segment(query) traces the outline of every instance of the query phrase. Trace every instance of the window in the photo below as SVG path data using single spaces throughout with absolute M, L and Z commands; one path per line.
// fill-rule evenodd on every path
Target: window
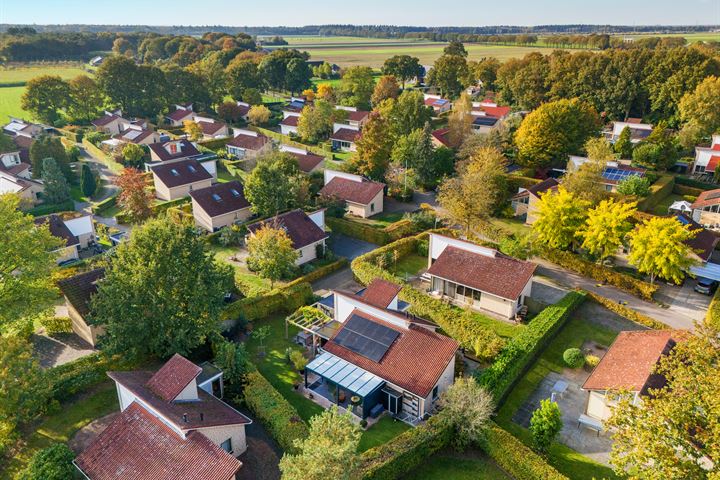
M 373 202 L 372 204 L 371 202 L 370 207 L 371 212 L 374 212 L 375 210 L 375 206 Z
M 233 453 L 232 446 L 232 442 L 231 438 L 228 438 L 228 439 L 221 443 L 220 447 L 224 450 L 229 453 Z
M 217 194 L 213 194 L 212 197 L 214 201 L 219 202 L 221 201 L 221 197 Z
M 189 165 L 188 168 L 188 170 L 192 173 L 196 173 L 197 170 L 196 169 L 193 165 Z
M 433 388 L 432 395 L 433 400 L 437 399 L 438 396 L 439 386 L 437 385 Z
M 178 147 L 176 143 L 172 143 L 168 145 L 168 149 L 169 153 L 173 155 L 177 153 L 178 149 Z
M 704 173 L 706 169 L 706 167 L 701 165 L 697 165 L 695 168 L 695 172 L 698 173 Z
M 240 195 L 240 193 L 235 189 L 231 189 L 231 192 L 234 197 L 239 197 Z
M 177 177 L 178 175 L 179 177 L 179 173 L 176 169 L 172 169 L 171 172 L 172 175 Z

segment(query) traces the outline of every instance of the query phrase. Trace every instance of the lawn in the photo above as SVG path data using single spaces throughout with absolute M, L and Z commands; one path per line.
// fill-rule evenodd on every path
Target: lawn
M 511 421 L 513 415 L 531 395 L 543 378 L 552 371 L 561 373 L 565 367 L 562 357 L 563 352 L 568 348 L 575 347 L 581 347 L 584 341 L 591 340 L 603 345 L 608 346 L 612 343 L 618 332 L 597 326 L 575 315 L 549 345 L 526 375 L 522 378 L 511 392 L 499 410 L 496 419 L 497 423 L 522 440 L 527 444 L 531 442 L 529 431 Z M 610 468 L 592 461 L 586 457 L 564 445 L 556 443 L 551 448 L 549 456 L 550 463 L 561 472 L 573 479 L 602 478 L 616 478 Z
M 668 215 L 668 209 L 670 205 L 674 202 L 683 200 L 683 196 L 676 194 L 670 194 L 661 201 L 654 207 L 648 212 L 657 215 L 661 216 Z
M 89 73 L 82 68 L 81 64 L 69 64 L 65 65 L 41 65 L 33 66 L 11 67 L 0 69 L 0 87 L 9 84 L 16 84 L 20 82 L 26 82 L 40 75 L 56 75 L 66 80 L 71 79 L 80 75 Z
M 108 382 L 96 389 L 91 393 L 68 405 L 64 405 L 58 412 L 45 418 L 31 434 L 26 437 L 26 443 L 20 452 L 11 458 L 7 467 L 0 475 L 1 479 L 11 479 L 24 468 L 34 452 L 47 447 L 56 442 L 65 442 L 71 439 L 76 432 L 94 420 L 118 410 L 117 392 L 112 382 Z
M 240 265 L 234 262 L 229 261 L 230 257 L 238 253 L 240 247 L 233 247 L 211 246 L 214 252 L 216 257 L 219 261 L 227 263 L 235 269 L 235 281 L 242 293 L 247 297 L 252 297 L 261 295 L 270 291 L 271 287 L 270 281 L 259 276 L 249 271 L 244 264 Z M 276 282 L 274 286 L 279 286 L 284 284 L 284 282 Z
M 361 223 L 371 226 L 375 228 L 382 229 L 402 219 L 404 215 L 404 212 L 384 212 L 369 218 L 352 217 L 352 220 Z
M 428 260 L 426 256 L 421 256 L 413 253 L 403 257 L 398 261 L 397 265 L 393 265 L 390 269 L 391 273 L 400 277 L 401 278 L 405 278 L 417 275 L 420 270 L 427 268 Z
M 511 478 L 493 462 L 479 452 L 456 453 L 447 449 L 434 455 L 414 471 L 404 477 L 405 480 L 415 479 L 430 480 L 499 480 Z
M 30 119 L 30 115 L 21 108 L 21 97 L 25 89 L 22 85 L 17 87 L 4 87 L 0 88 L 0 123 L 7 123 L 10 116 Z
M 309 421 L 312 416 L 322 412 L 323 408 L 295 391 L 294 384 L 303 380 L 301 376 L 286 359 L 285 351 L 289 348 L 301 351 L 301 347 L 285 339 L 285 315 L 275 315 L 253 323 L 255 327 L 269 325 L 271 330 L 270 335 L 263 341 L 265 355 L 259 358 L 258 354 L 260 345 L 258 341 L 251 337 L 245 342 L 253 361 L 262 375 L 295 407 L 299 414 L 305 421 Z M 358 450 L 363 451 L 386 442 L 409 428 L 405 423 L 398 422 L 388 417 L 382 419 L 363 433 Z M 289 336 L 290 340 L 300 330 L 296 327 L 289 326 Z
M 531 227 L 520 220 L 516 218 L 493 218 L 490 222 L 494 225 L 502 228 L 509 231 L 517 237 L 524 236 L 531 232 Z

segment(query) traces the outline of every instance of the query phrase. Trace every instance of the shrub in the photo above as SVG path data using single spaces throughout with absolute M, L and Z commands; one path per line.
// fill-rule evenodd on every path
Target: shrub
M 549 399 L 542 399 L 540 407 L 533 412 L 530 423 L 530 430 L 533 440 L 536 449 L 541 452 L 546 452 L 562 428 L 563 424 L 559 407 L 557 403 Z
M 716 189 L 717 185 L 710 183 L 699 181 L 691 178 L 680 176 L 676 176 L 674 181 L 678 184 L 687 186 L 702 190 L 709 190 Z
M 638 210 L 647 211 L 653 208 L 669 195 L 671 194 L 674 188 L 675 180 L 676 177 L 668 175 L 663 175 L 651 186 L 648 196 L 641 200 L 638 204 Z
M 538 253 L 546 259 L 558 265 L 573 271 L 582 275 L 590 277 L 600 282 L 606 282 L 631 294 L 646 300 L 652 300 L 652 296 L 658 288 L 658 285 L 652 285 L 647 282 L 640 280 L 598 264 L 581 259 L 578 255 L 568 252 L 547 248 Z
M 290 359 L 292 363 L 296 370 L 300 371 L 304 369 L 308 362 L 308 359 L 304 356 L 302 352 L 298 350 L 292 350 L 290 353 Z
M 243 235 L 241 230 L 238 226 L 232 225 L 222 228 L 220 231 L 220 233 L 217 238 L 220 245 L 225 247 L 232 246 L 238 246 L 242 244 L 243 239 Z
M 600 359 L 597 355 L 587 354 L 584 359 L 586 367 L 587 367 L 591 370 L 595 368 L 599 363 Z
M 617 187 L 617 193 L 624 195 L 631 195 L 642 197 L 649 195 L 650 191 L 650 182 L 648 178 L 641 177 L 637 175 L 632 175 L 620 181 Z
M 105 216 L 106 211 L 110 209 L 116 205 L 117 199 L 117 195 L 114 195 L 92 206 L 91 210 L 93 214 L 101 216 Z
M 711 328 L 716 331 L 720 331 L 720 288 L 716 290 L 706 313 L 705 319 L 705 323 Z
M 504 470 L 517 480 L 568 480 L 567 477 L 558 472 L 543 459 L 510 433 L 493 424 L 486 432 L 486 440 L 480 447 Z
M 66 317 L 56 317 L 53 315 L 45 315 L 40 321 L 41 325 L 44 327 L 47 334 L 52 335 L 60 333 L 72 333 L 72 322 L 70 318 Z
M 292 282 L 284 287 L 274 289 L 267 294 L 255 297 L 245 298 L 230 304 L 223 312 L 222 316 L 222 320 L 235 320 L 242 317 L 248 321 L 252 321 L 279 312 L 291 313 L 301 306 L 306 304 L 313 298 L 313 294 L 311 285 L 304 281 L 297 283 Z M 310 274 L 314 275 L 317 271 Z
M 570 315 L 585 299 L 585 294 L 580 292 L 570 292 L 557 303 L 547 307 L 539 314 L 517 335 L 509 342 L 490 366 L 478 375 L 480 385 L 485 386 L 494 396 L 496 403 L 500 402 L 529 367 L 540 352 L 562 327 L 566 322 Z
M 51 446 L 38 451 L 32 457 L 27 467 L 20 476 L 20 480 L 66 480 L 74 477 L 75 469 L 72 463 L 75 455 L 65 443 L 56 443 Z
M 246 383 L 244 391 L 244 398 L 248 407 L 259 421 L 265 426 L 284 451 L 291 453 L 298 453 L 294 444 L 294 440 L 307 438 L 309 431 L 307 425 L 300 417 L 298 413 L 286 399 L 257 371 L 246 374 Z
M 49 369 L 46 377 L 51 386 L 53 399 L 62 402 L 92 386 L 107 380 L 106 371 L 111 370 L 119 370 L 130 369 L 134 364 L 119 356 L 110 356 L 101 352 L 97 352 L 68 363 Z
M 37 217 L 54 213 L 70 211 L 74 211 L 74 203 L 71 199 L 61 203 L 53 204 L 42 204 L 36 207 L 30 209 L 25 212 L 28 214 Z
M 579 348 L 569 348 L 564 351 L 563 356 L 564 361 L 567 366 L 574 369 L 578 369 L 584 366 L 585 362 L 585 357 L 582 352 Z

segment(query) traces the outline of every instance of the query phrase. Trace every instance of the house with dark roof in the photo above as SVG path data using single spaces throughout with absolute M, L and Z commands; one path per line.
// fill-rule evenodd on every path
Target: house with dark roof
M 32 123 L 16 117 L 9 117 L 10 119 L 9 123 L 3 126 L 3 133 L 4 133 L 12 137 L 23 137 L 32 139 L 42 134 L 46 131 L 46 128 L 41 125 Z
M 712 136 L 711 144 L 709 147 L 705 146 L 697 146 L 695 149 L 695 158 L 692 169 L 692 173 L 696 175 L 701 175 L 706 174 L 711 177 L 713 176 L 716 169 L 720 164 L 720 134 L 716 134 Z
M 90 299 L 97 291 L 97 286 L 104 276 L 105 272 L 105 268 L 99 268 L 94 270 L 63 279 L 58 281 L 58 286 L 64 297 L 68 311 L 68 315 L 71 320 L 73 331 L 81 338 L 94 347 L 97 343 L 100 336 L 104 334 L 104 327 L 89 323 L 90 303 Z
M 709 228 L 716 229 L 720 228 L 720 189 L 714 189 L 701 192 L 691 206 L 692 210 L 692 220 L 704 227 Z
M 450 111 L 452 107 L 452 103 L 448 100 L 443 98 L 439 95 L 424 94 L 424 102 L 426 106 L 432 108 L 434 115 L 439 115 Z
M 129 124 L 121 131 L 112 137 L 115 141 L 122 143 L 132 143 L 138 145 L 150 145 L 160 141 L 160 135 L 155 131 L 144 126 L 133 124 Z
M 325 157 L 312 153 L 307 150 L 298 148 L 283 144 L 279 145 L 279 151 L 292 154 L 296 159 L 300 170 L 305 173 L 310 173 L 322 170 L 324 165 Z
M 493 130 L 496 126 L 500 125 L 502 120 L 506 118 L 510 113 L 512 107 L 506 106 L 500 106 L 496 103 L 488 99 L 478 102 L 472 102 L 473 130 L 476 133 L 488 133 Z
M 168 201 L 189 196 L 191 191 L 206 188 L 211 186 L 214 178 L 213 175 L 204 168 L 201 163 L 194 159 L 186 159 L 175 162 L 167 163 L 161 163 L 150 167 L 152 174 L 156 195 L 159 199 Z
M 615 340 L 582 386 L 588 393 L 585 415 L 592 420 L 601 422 L 608 419 L 622 395 L 629 395 L 634 404 L 641 403 L 642 397 L 648 395 L 650 389 L 662 388 L 666 382 L 665 378 L 653 371 L 662 357 L 668 354 L 687 333 L 681 330 L 644 330 L 642 331 L 624 331 L 619 333 Z M 590 424 L 592 422 L 581 419 L 582 423 Z
M 228 154 L 238 159 L 252 159 L 269 152 L 272 150 L 272 143 L 268 137 L 252 130 L 240 129 L 235 129 L 233 139 L 227 143 L 226 147 Z
M 384 411 L 396 418 L 414 425 L 431 414 L 438 398 L 453 382 L 457 342 L 435 331 L 437 326 L 424 320 L 387 308 L 386 302 L 393 299 L 394 288 L 385 284 L 375 284 L 372 295 L 367 290 L 364 296 L 337 291 L 333 292 L 333 332 L 321 348 L 318 355 L 306 366 L 304 382 L 306 391 L 319 395 L 362 418 L 376 417 Z M 351 401 L 352 397 L 358 397 L 354 406 Z
M 182 127 L 185 121 L 192 120 L 194 115 L 193 107 L 193 103 L 186 103 L 182 104 L 177 104 L 173 106 L 174 110 L 164 117 L 169 125 L 176 127 Z
M 151 162 L 168 162 L 197 157 L 201 155 L 195 144 L 186 139 L 181 139 L 177 140 L 156 143 L 149 146 Z
M 341 123 L 334 123 L 333 128 L 333 132 L 330 136 L 330 139 L 333 151 L 353 152 L 356 151 L 356 142 L 359 138 L 361 136 L 360 127 Z
M 236 105 L 238 108 L 239 117 L 245 121 L 249 121 L 249 112 L 251 108 L 251 106 L 248 102 L 238 101 L 237 100 Z
M 606 191 L 611 192 L 616 192 L 619 183 L 631 176 L 644 177 L 647 169 L 631 166 L 629 160 L 620 160 L 618 161 L 609 161 L 605 162 L 605 167 L 601 175 L 602 179 L 601 181 Z M 590 160 L 586 157 L 570 155 L 566 171 L 574 171 L 580 168 L 584 164 Z
M 550 190 L 557 190 L 559 183 L 555 178 L 549 178 L 528 188 L 520 188 L 518 192 L 511 199 L 511 204 L 516 216 L 524 218 L 526 224 L 531 225 L 537 220 L 537 205 L 540 199 L 541 195 Z
M 364 125 L 369 117 L 370 112 L 361 110 L 355 107 L 346 106 L 340 105 L 335 105 L 336 110 L 342 110 L 346 113 L 346 117 L 345 124 L 356 127 L 361 130 Z
M 298 113 L 286 111 L 287 112 L 283 112 L 283 119 L 280 123 L 280 127 L 282 135 L 297 135 L 298 131 L 298 123 L 300 118 L 300 114 Z
M 359 217 L 366 218 L 383 212 L 383 199 L 385 184 L 368 180 L 362 176 L 326 169 L 324 172 L 324 187 L 317 193 L 322 197 L 345 201 L 347 205 L 348 213 Z
M 0 143 L 0 194 L 9 193 L 15 194 L 19 196 L 24 206 L 33 206 L 37 204 L 41 201 L 40 195 L 44 190 L 42 183 L 36 181 L 31 178 L 31 164 L 23 160 L 23 156 L 22 149 L 17 146 L 16 142 L 7 141 L 7 145 Z M 21 138 L 28 138 L 26 137 L 15 136 L 13 140 Z
M 57 258 L 57 263 L 60 264 L 70 261 L 79 259 L 80 255 L 79 251 L 88 247 L 95 242 L 95 233 L 92 215 L 87 215 L 65 220 L 57 214 L 50 214 L 50 215 L 34 218 L 35 225 L 47 225 L 51 234 L 56 237 L 63 240 L 63 245 L 55 251 Z
M 444 129 L 439 129 L 432 131 L 432 141 L 435 147 L 443 147 L 452 148 L 450 143 L 449 136 L 449 129 L 443 128 Z
M 291 240 L 293 247 L 298 253 L 295 265 L 301 265 L 316 259 L 324 254 L 326 247 L 325 242 L 328 237 L 325 228 L 324 209 L 319 210 L 308 214 L 300 209 L 296 209 L 259 222 L 247 225 L 250 238 L 264 226 L 283 229 Z
M 242 465 L 236 458 L 247 450 L 245 428 L 251 420 L 221 400 L 222 392 L 222 371 L 208 363 L 197 366 L 177 353 L 156 372 L 144 371 L 118 371 L 106 373 L 115 382 L 121 412 L 74 460 L 75 465 L 85 477 L 91 480 L 107 480 L 121 478 L 131 480 L 232 480 Z
M 224 227 L 243 222 L 252 217 L 251 206 L 245 197 L 242 184 L 238 181 L 232 181 L 223 183 L 217 183 L 211 186 L 195 190 L 189 192 L 192 202 L 193 216 L 196 224 L 210 232 L 216 231 Z
M 512 319 L 521 311 L 526 298 L 530 296 L 533 277 L 536 267 L 533 263 L 512 258 L 492 249 L 466 241 L 442 235 L 430 233 L 427 274 L 431 285 L 431 295 L 448 300 L 458 305 L 480 311 L 505 319 Z
M 213 118 L 194 115 L 192 120 L 200 126 L 204 140 L 211 140 L 229 137 L 231 135 L 231 131 L 227 124 L 219 120 L 213 119 Z
M 90 122 L 97 130 L 111 135 L 115 135 L 119 134 L 129 126 L 133 122 L 122 117 L 122 111 L 118 110 L 116 111 L 106 111 L 103 116 Z

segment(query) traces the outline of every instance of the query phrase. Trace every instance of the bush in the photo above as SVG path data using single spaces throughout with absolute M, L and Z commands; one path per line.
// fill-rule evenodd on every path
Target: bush
M 662 175 L 652 186 L 651 184 L 649 194 L 639 202 L 637 208 L 642 211 L 647 211 L 653 208 L 673 192 L 676 177 L 668 175 Z
M 105 216 L 106 211 L 117 205 L 117 195 L 114 195 L 92 206 L 91 209 L 92 213 L 99 216 Z
M 97 352 L 68 363 L 47 370 L 47 380 L 52 387 L 52 399 L 62 402 L 92 386 L 107 380 L 106 371 L 111 370 L 131 369 L 135 365 L 119 356 L 110 356 L 101 352 Z
M 646 300 L 652 300 L 652 296 L 658 288 L 658 285 L 652 285 L 647 282 L 640 280 L 598 264 L 581 259 L 578 255 L 568 252 L 547 248 L 538 253 L 546 259 L 558 265 L 573 271 L 582 275 L 590 277 L 599 282 L 606 282 L 631 294 Z
M 617 187 L 617 191 L 619 194 L 633 196 L 644 197 L 650 194 L 650 179 L 636 175 L 631 175 L 620 181 Z
M 562 428 L 563 424 L 559 407 L 557 403 L 549 399 L 542 399 L 540 407 L 533 412 L 530 423 L 530 430 L 533 440 L 536 449 L 541 452 L 546 452 Z
M 585 362 L 585 357 L 582 352 L 579 348 L 569 348 L 564 351 L 563 355 L 563 359 L 567 366 L 574 369 L 578 369 L 584 366 Z
M 702 190 L 710 190 L 718 188 L 718 185 L 710 183 L 699 181 L 691 178 L 680 176 L 676 176 L 674 181 L 678 184 L 687 186 Z
M 486 432 L 486 440 L 480 447 L 504 470 L 510 474 L 515 480 L 569 480 L 552 467 L 541 457 L 508 432 L 493 424 Z
M 74 208 L 74 203 L 71 199 L 61 203 L 55 204 L 43 204 L 30 209 L 25 212 L 30 215 L 36 217 L 60 212 L 73 211 L 75 207 Z
M 679 195 L 696 197 L 700 195 L 705 190 L 701 188 L 693 187 L 681 184 L 676 176 L 676 182 L 673 188 L 673 193 Z
M 600 359 L 597 355 L 587 354 L 584 359 L 585 365 L 587 367 L 591 370 L 595 368 L 599 363 Z
M 585 294 L 580 292 L 569 292 L 565 297 L 555 304 L 547 307 L 539 314 L 505 346 L 493 363 L 479 374 L 477 378 L 480 385 L 485 386 L 493 395 L 498 405 L 529 367 L 542 350 L 564 325 L 572 312 L 585 300 Z
M 27 467 L 20 476 L 20 480 L 66 480 L 74 477 L 75 469 L 72 462 L 76 456 L 65 443 L 56 443 L 51 446 L 38 451 L 32 457 Z
M 286 399 L 257 371 L 246 374 L 246 383 L 244 391 L 244 398 L 247 405 L 254 415 L 265 427 L 286 453 L 298 453 L 294 444 L 294 440 L 307 438 L 309 431 L 307 425 L 300 417 L 298 413 Z
M 255 297 L 245 298 L 230 304 L 223 312 L 222 316 L 222 320 L 235 320 L 241 317 L 248 321 L 252 321 L 279 312 L 291 313 L 301 306 L 309 302 L 313 297 L 313 293 L 311 285 L 306 282 L 302 281 L 298 283 L 293 282 L 283 287 L 274 289 L 267 294 Z M 312 275 L 318 271 L 309 274 Z
M 711 328 L 716 331 L 720 331 L 720 288 L 716 290 L 706 313 L 705 319 L 705 323 Z
M 52 335 L 60 333 L 72 333 L 72 322 L 70 318 L 66 317 L 56 317 L 52 315 L 45 315 L 40 321 L 41 325 L 44 327 L 47 334 Z
M 304 369 L 308 362 L 308 360 L 301 351 L 297 350 L 292 350 L 290 353 L 290 360 L 295 368 L 296 370 L 300 371 Z
M 454 432 L 451 422 L 447 421 L 441 413 L 432 417 L 426 422 L 406 431 L 384 444 L 368 450 L 362 454 L 360 461 L 360 469 L 363 480 L 393 480 L 401 477 L 422 464 L 432 455 L 449 444 Z

